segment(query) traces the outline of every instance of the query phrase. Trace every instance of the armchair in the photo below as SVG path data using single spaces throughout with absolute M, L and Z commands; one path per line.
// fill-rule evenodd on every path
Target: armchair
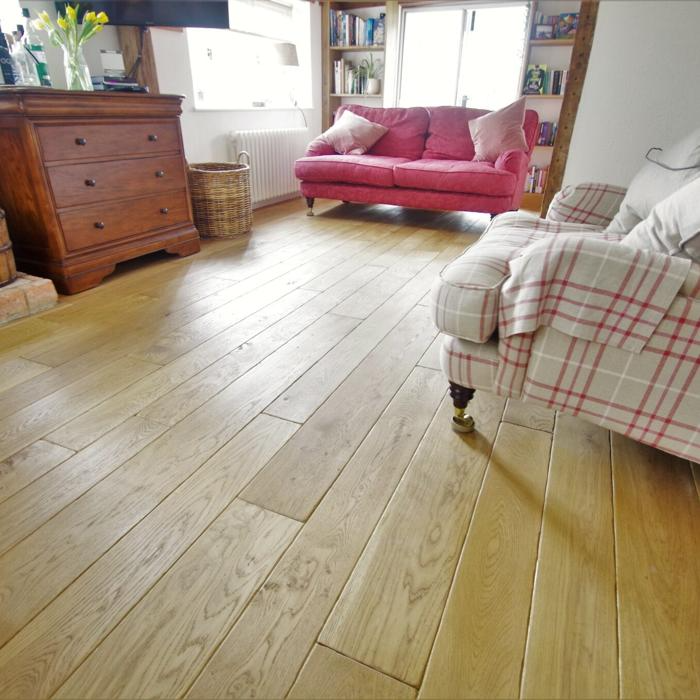
M 700 265 L 693 261 L 624 245 L 624 234 L 604 230 L 621 205 L 624 189 L 589 183 L 563 189 L 554 199 L 545 219 L 519 212 L 507 212 L 495 218 L 477 243 L 444 269 L 432 293 L 432 312 L 436 325 L 445 334 L 441 362 L 455 406 L 454 429 L 468 432 L 474 428 L 474 420 L 464 412 L 475 390 L 483 390 L 563 411 L 687 459 L 700 460 L 700 381 L 697 370 L 700 363 Z

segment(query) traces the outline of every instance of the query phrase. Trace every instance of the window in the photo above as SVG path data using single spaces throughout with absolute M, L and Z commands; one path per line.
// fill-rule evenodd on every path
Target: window
M 228 110 L 262 108 L 289 108 L 296 104 L 302 107 L 311 108 L 310 4 L 299 0 L 230 0 L 230 14 L 231 30 L 209 29 L 186 29 L 193 84 L 195 109 Z
M 452 6 L 412 9 L 403 12 L 402 45 L 398 102 L 400 106 L 460 105 L 486 109 L 498 109 L 513 101 L 520 93 L 520 80 L 527 28 L 528 7 L 525 3 L 483 6 Z

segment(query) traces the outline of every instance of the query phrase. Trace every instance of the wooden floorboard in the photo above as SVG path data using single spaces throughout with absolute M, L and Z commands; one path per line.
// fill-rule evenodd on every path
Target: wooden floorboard
M 443 267 L 479 238 L 487 216 L 316 201 L 316 217 L 307 217 L 301 199 L 256 210 L 252 234 L 202 241 L 201 253 L 181 259 L 160 252 L 121 264 L 100 286 L 60 299 L 55 308 L 0 328 L 0 698 L 410 698 L 699 697 L 700 468 L 553 411 L 479 392 L 471 406 L 478 432 L 465 436 L 452 432 L 446 380 L 440 369 L 441 340 L 431 320 L 430 290 Z
M 518 698 L 521 666 L 525 644 L 548 466 L 551 437 L 547 434 L 503 422 L 500 427 L 467 537 L 459 567 L 419 695 L 428 698 Z
M 700 684 L 700 609 L 697 596 L 700 589 L 700 558 L 697 554 L 700 541 L 700 507 L 688 462 L 662 453 L 618 435 L 612 435 L 612 449 L 617 570 L 620 679 L 620 695 L 624 698 L 697 698 Z
M 321 645 L 316 645 L 310 655 L 299 676 L 287 697 L 296 700 L 307 700 L 312 697 L 321 700 L 365 700 L 370 697 L 379 700 L 412 700 L 416 694 L 415 689 L 359 663 Z
M 478 430 L 468 435 L 458 435 L 451 430 L 452 401 L 446 398 L 426 434 L 394 496 L 319 638 L 323 644 L 416 687 L 420 683 L 445 602 L 503 411 L 504 400 L 480 393 L 472 408 L 479 417 Z
M 561 414 L 557 419 L 553 445 L 549 481 L 544 511 L 539 558 L 522 683 L 522 696 L 528 698 L 616 698 L 618 693 L 618 663 L 610 443 L 608 431 Z

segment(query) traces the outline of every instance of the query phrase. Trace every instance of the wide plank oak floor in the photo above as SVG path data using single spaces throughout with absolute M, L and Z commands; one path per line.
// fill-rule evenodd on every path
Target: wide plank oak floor
M 124 264 L 98 288 L 61 300 L 55 310 L 0 328 L 0 698 L 697 698 L 700 694 L 700 468 L 572 418 L 479 392 L 472 405 L 478 431 L 466 436 L 451 432 L 446 382 L 439 369 L 439 338 L 429 316 L 427 294 L 440 269 L 478 238 L 485 217 L 317 202 L 317 217 L 306 218 L 300 201 L 292 201 L 257 211 L 252 235 L 203 243 L 202 253 L 183 260 L 158 254 Z

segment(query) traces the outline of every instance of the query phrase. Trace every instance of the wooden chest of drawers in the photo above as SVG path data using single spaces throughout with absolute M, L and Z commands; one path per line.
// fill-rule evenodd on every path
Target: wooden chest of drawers
M 0 208 L 5 209 L 18 269 L 51 278 L 60 292 L 70 294 L 95 286 L 122 261 L 161 249 L 183 256 L 199 251 L 199 237 L 193 224 L 179 121 L 181 96 L 78 92 L 25 88 L 4 88 L 0 90 Z

